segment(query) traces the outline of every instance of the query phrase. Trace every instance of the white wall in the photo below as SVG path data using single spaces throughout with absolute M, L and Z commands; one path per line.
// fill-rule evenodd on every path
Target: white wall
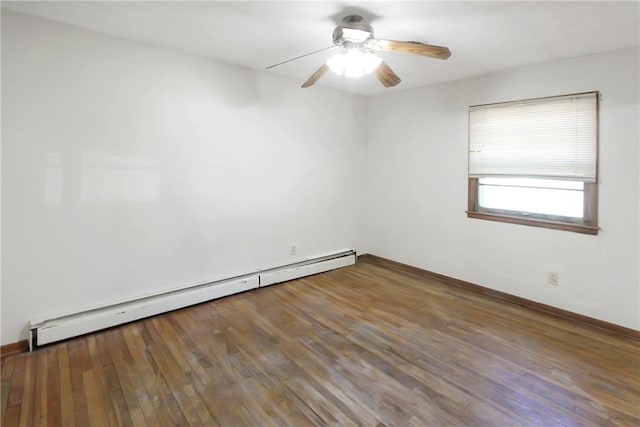
M 2 10 L 2 345 L 26 339 L 27 323 L 34 318 L 110 303 L 149 293 L 240 274 L 346 248 L 357 248 L 365 174 L 366 122 L 366 99 L 318 87 L 300 91 L 300 82 L 146 46 Z M 297 245 L 297 255 L 290 256 L 290 245 Z
M 639 60 L 637 48 L 521 69 L 414 90 L 373 97 L 369 101 L 368 179 L 369 185 L 367 245 L 370 253 L 630 328 L 640 329 L 639 174 Z M 600 135 L 599 236 L 594 236 L 467 218 L 467 112 L 470 105 L 587 91 L 601 90 Z M 547 286 L 546 271 L 560 272 L 560 287 Z

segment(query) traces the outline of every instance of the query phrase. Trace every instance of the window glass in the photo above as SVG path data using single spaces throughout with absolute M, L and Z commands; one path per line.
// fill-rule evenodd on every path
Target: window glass
M 480 208 L 514 211 L 518 213 L 530 213 L 571 218 L 582 218 L 584 214 L 584 182 L 535 179 L 529 178 L 479 178 L 478 203 Z

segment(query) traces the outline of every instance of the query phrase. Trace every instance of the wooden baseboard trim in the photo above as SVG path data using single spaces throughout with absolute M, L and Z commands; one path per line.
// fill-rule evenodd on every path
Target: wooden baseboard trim
M 22 353 L 28 351 L 29 348 L 27 340 L 23 340 L 18 342 L 4 345 L 0 346 L 0 360 L 4 360 L 7 357 Z
M 358 255 L 358 262 L 365 262 L 413 276 L 417 278 L 436 280 L 442 283 L 464 289 L 496 299 L 562 318 L 606 333 L 640 342 L 640 331 L 618 325 L 583 315 L 537 302 L 482 286 L 405 264 L 369 254 Z

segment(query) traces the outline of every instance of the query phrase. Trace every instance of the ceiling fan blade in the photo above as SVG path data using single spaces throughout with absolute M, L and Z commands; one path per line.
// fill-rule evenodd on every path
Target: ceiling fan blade
M 383 61 L 379 65 L 375 70 L 375 74 L 379 81 L 386 87 L 394 87 L 402 81 L 389 66 Z
M 311 52 L 295 57 L 267 67 L 264 69 L 270 69 L 283 64 L 311 55 L 325 51 L 326 51 L 340 47 L 338 46 L 329 46 L 331 47 L 324 48 Z
M 301 87 L 304 88 L 311 86 L 317 82 L 329 69 L 329 68 L 326 63 L 322 63 L 324 64 L 318 68 L 303 84 Z
M 451 54 L 450 50 L 446 47 L 424 44 L 424 43 L 409 41 L 398 41 L 390 40 L 376 39 L 369 44 L 372 49 L 408 54 L 420 55 L 434 58 L 443 59 L 443 60 L 449 58 Z

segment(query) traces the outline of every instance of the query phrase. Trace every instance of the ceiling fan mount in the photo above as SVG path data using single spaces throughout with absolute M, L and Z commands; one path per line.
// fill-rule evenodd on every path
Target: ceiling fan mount
M 373 72 L 379 81 L 386 87 L 396 86 L 401 80 L 379 56 L 375 55 L 375 51 L 384 51 L 407 54 L 417 55 L 446 60 L 451 54 L 447 47 L 431 45 L 413 41 L 401 41 L 378 39 L 374 37 L 373 27 L 365 22 L 360 15 L 348 15 L 343 18 L 342 23 L 334 29 L 332 38 L 333 46 L 314 51 L 267 67 L 269 69 L 319 52 L 337 49 L 342 49 L 335 56 L 319 67 L 301 87 L 305 88 L 313 85 L 330 69 L 340 75 L 345 75 L 349 77 L 358 77 Z

